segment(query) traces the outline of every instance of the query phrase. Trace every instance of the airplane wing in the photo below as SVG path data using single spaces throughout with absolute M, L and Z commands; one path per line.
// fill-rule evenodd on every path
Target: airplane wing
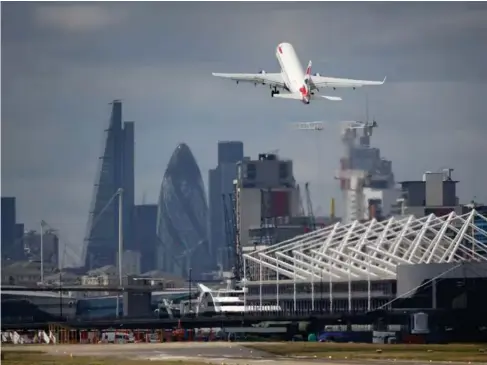
M 386 76 L 383 81 L 356 80 L 352 79 L 340 78 L 329 77 L 317 76 L 311 76 L 311 80 L 313 85 L 313 88 L 317 89 L 323 87 L 343 88 L 350 87 L 356 88 L 357 87 L 368 86 L 372 86 L 383 85 L 386 80 Z
M 246 82 L 274 86 L 282 88 L 285 88 L 285 84 L 283 79 L 281 73 L 262 73 L 252 74 L 236 73 L 232 74 L 220 73 L 212 73 L 213 76 L 225 78 L 230 79 L 237 82 Z

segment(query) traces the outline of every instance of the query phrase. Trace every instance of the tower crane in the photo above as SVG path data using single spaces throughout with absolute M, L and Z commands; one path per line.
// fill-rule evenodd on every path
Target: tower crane
M 298 183 L 296 187 L 297 191 L 298 198 L 299 212 L 299 216 L 304 217 L 305 215 L 305 213 L 302 199 L 300 186 Z
M 309 182 L 305 182 L 305 192 L 306 198 L 309 223 L 309 229 L 313 232 L 316 228 L 315 220 L 313 210 L 312 203 L 310 195 L 309 186 Z

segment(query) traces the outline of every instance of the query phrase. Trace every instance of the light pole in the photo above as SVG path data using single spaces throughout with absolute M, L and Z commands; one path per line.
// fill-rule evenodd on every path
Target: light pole
M 41 265 L 40 269 L 41 283 L 43 286 L 44 282 L 44 221 L 42 220 L 40 224 L 40 257 Z
M 191 307 L 192 303 L 191 296 L 191 290 L 192 274 L 192 268 L 189 268 L 189 312 L 191 312 Z
M 123 188 L 117 189 L 119 209 L 118 210 L 118 268 L 119 284 L 120 290 L 123 286 L 123 270 L 122 266 L 123 262 Z M 116 297 L 116 318 L 119 318 L 120 299 L 119 292 L 117 292 Z
M 63 315 L 62 310 L 62 303 L 63 305 L 62 298 L 62 271 L 60 270 L 59 274 L 59 278 L 60 296 L 60 319 L 62 320 Z

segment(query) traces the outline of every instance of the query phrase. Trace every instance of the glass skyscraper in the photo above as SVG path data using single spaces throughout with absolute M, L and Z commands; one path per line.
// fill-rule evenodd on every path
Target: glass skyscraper
M 162 181 L 158 205 L 157 232 L 159 239 L 159 247 L 157 255 L 157 269 L 180 276 L 186 277 L 191 267 L 195 278 L 211 268 L 211 255 L 208 243 L 207 228 L 207 219 L 208 209 L 205 191 L 200 171 L 195 159 L 188 146 L 184 143 L 177 146 L 171 157 Z
M 134 122 L 122 122 L 122 101 L 115 100 L 112 104 L 112 110 L 109 125 L 107 130 L 103 156 L 100 157 L 98 172 L 95 182 L 92 202 L 90 210 L 83 250 L 83 260 L 87 269 L 93 269 L 108 265 L 116 265 L 115 258 L 118 251 L 119 203 L 118 198 L 113 196 L 119 188 L 123 188 L 123 227 L 124 249 L 132 249 L 132 213 L 134 202 Z

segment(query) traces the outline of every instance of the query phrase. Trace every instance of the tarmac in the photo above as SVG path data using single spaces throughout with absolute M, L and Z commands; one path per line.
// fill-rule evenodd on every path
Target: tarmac
M 17 350 L 45 351 L 51 355 L 70 356 L 86 356 L 119 357 L 157 361 L 165 360 L 201 362 L 202 364 L 229 365 L 314 365 L 318 364 L 335 365 L 351 364 L 356 365 L 364 364 L 373 365 L 385 365 L 390 362 L 396 365 L 431 365 L 432 362 L 383 360 L 373 361 L 354 361 L 297 357 L 279 357 L 275 355 L 245 347 L 248 343 L 209 342 L 195 343 L 175 342 L 171 343 L 149 343 L 127 344 L 65 345 L 47 345 L 9 346 L 9 350 Z

